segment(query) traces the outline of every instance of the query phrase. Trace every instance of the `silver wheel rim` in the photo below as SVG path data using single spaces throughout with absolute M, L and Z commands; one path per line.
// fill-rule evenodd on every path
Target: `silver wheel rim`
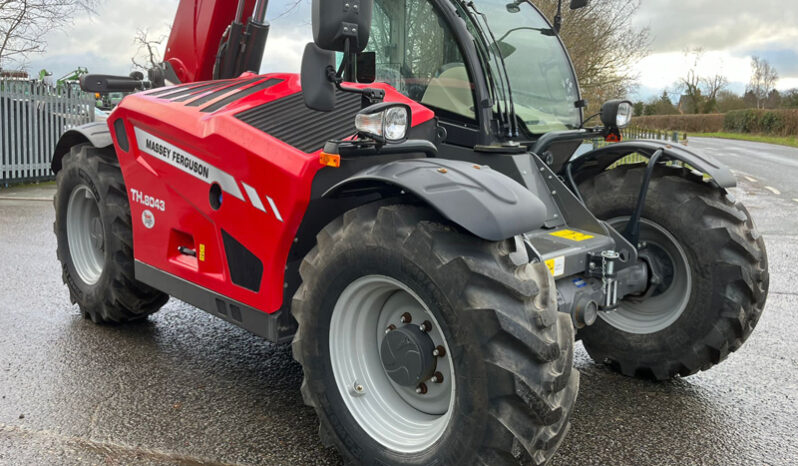
M 634 334 L 652 334 L 668 328 L 682 315 L 689 301 L 692 288 L 692 279 L 686 253 L 677 239 L 663 227 L 647 219 L 641 219 L 640 228 L 640 241 L 669 259 L 672 266 L 672 279 L 666 290 L 653 296 L 643 299 L 631 297 L 623 300 L 617 310 L 610 312 L 599 312 L 600 318 L 617 329 Z M 630 217 L 619 217 L 607 222 L 619 231 L 623 230 Z
M 396 452 L 411 453 L 422 451 L 436 442 L 444 433 L 452 417 L 455 389 L 454 372 L 448 344 L 435 317 L 419 297 L 406 285 L 392 278 L 379 275 L 370 275 L 352 282 L 340 295 L 333 311 L 330 328 L 330 359 L 337 387 L 349 411 L 361 428 L 384 447 Z M 437 359 L 437 371 L 445 375 L 441 384 L 427 382 L 428 394 L 421 395 L 411 388 L 398 385 L 385 373 L 380 357 L 380 348 L 386 330 L 391 324 L 399 326 L 403 313 L 410 313 L 413 323 L 429 321 L 433 327 L 428 333 L 435 344 L 445 347 L 445 355 Z
M 86 185 L 80 185 L 73 190 L 68 203 L 66 225 L 69 251 L 73 266 L 81 280 L 88 285 L 93 285 L 98 282 L 103 271 L 105 262 L 105 234 L 99 212 L 98 204 L 91 190 Z

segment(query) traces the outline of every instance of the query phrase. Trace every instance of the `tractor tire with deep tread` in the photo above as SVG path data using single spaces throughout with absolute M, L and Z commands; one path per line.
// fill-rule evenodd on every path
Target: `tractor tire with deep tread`
M 130 208 L 123 176 L 113 147 L 96 148 L 89 144 L 73 146 L 63 159 L 62 168 L 57 175 L 57 187 L 54 203 L 56 214 L 54 229 L 57 240 L 57 256 L 62 265 L 62 277 L 69 290 L 72 303 L 79 306 L 84 317 L 96 323 L 122 323 L 143 319 L 159 310 L 168 300 L 168 295 L 136 280 L 134 270 L 133 239 Z M 68 221 L 73 194 L 77 191 L 89 193 L 98 214 L 97 230 L 102 232 L 101 256 L 94 280 L 85 280 L 77 268 L 70 246 Z
M 716 365 L 741 346 L 751 334 L 760 317 L 766 301 L 769 283 L 767 256 L 764 242 L 745 207 L 724 190 L 704 181 L 700 175 L 683 168 L 660 166 L 655 169 L 642 218 L 663 228 L 678 241 L 687 261 L 691 283 L 689 296 L 674 322 L 652 333 L 628 332 L 600 317 L 595 324 L 578 332 L 588 352 L 595 361 L 606 364 L 625 375 L 641 378 L 663 380 L 678 376 L 688 376 Z M 605 220 L 629 218 L 636 204 L 646 165 L 625 165 L 602 173 L 580 184 L 581 192 L 589 209 L 599 218 Z
M 303 283 L 294 297 L 292 312 L 300 326 L 293 342 L 293 355 L 302 365 L 305 373 L 301 391 L 306 404 L 315 408 L 320 420 L 320 436 L 327 446 L 335 446 L 349 464 L 472 465 L 546 464 L 565 437 L 578 389 L 578 372 L 573 369 L 573 329 L 568 315 L 558 313 L 553 279 L 543 264 L 514 265 L 510 258 L 512 242 L 491 243 L 469 235 L 425 207 L 375 204 L 355 209 L 328 225 L 318 236 L 317 246 L 307 255 L 300 269 Z M 456 383 L 449 421 L 433 445 L 418 451 L 400 452 L 385 447 L 360 426 L 346 404 L 331 365 L 331 320 L 341 293 L 351 284 L 365 276 L 387 276 L 404 284 L 425 303 L 441 327 L 451 351 Z

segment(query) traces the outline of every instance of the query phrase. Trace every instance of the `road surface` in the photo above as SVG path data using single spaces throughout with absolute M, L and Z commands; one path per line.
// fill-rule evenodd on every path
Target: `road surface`
M 6 199 L 13 196 L 0 190 L 0 465 L 90 464 L 113 465 L 210 464 L 341 464 L 337 454 L 320 446 L 315 412 L 303 406 L 299 390 L 302 374 L 287 345 L 273 345 L 175 300 L 145 323 L 118 327 L 96 326 L 81 318 L 62 284 L 52 228 L 52 203 Z M 734 167 L 742 183 L 733 193 L 748 205 L 766 239 L 772 276 L 770 297 L 760 324 L 745 346 L 717 368 L 694 376 L 662 383 L 645 382 L 622 377 L 591 361 L 580 345 L 576 353 L 576 366 L 581 373 L 581 389 L 570 431 L 553 465 L 677 465 L 798 464 L 798 347 L 795 336 L 798 325 L 798 270 L 798 202 L 793 201 L 798 171 L 798 152 L 757 144 L 749 155 L 741 154 L 748 145 L 737 143 L 731 152 L 726 141 L 692 139 L 690 147 L 704 147 Z

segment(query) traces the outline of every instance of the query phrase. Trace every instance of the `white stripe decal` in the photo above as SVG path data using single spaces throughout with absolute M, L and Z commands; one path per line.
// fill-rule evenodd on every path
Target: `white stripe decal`
M 284 221 L 273 199 L 272 198 L 267 196 L 267 200 L 271 208 L 275 215 L 275 216 L 279 221 L 284 223 Z
M 243 182 L 241 182 L 248 196 L 254 207 L 263 212 L 266 212 L 266 210 L 261 200 L 260 200 L 258 192 L 254 188 Z
M 216 183 L 227 193 L 241 200 L 246 201 L 234 177 L 223 171 L 163 140 L 138 128 L 134 128 L 139 150 L 175 167 L 209 184 Z

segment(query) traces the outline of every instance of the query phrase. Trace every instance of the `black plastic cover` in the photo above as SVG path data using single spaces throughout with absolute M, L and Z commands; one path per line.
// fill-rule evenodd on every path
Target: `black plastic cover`
M 227 232 L 222 229 L 222 234 L 225 251 L 232 282 L 237 285 L 255 292 L 259 292 L 264 271 L 262 261 Z
M 313 43 L 308 43 L 304 51 L 301 68 L 301 84 L 303 91 L 305 105 L 311 109 L 323 112 L 329 112 L 334 110 L 336 102 L 335 89 L 334 83 L 328 79 L 327 72 L 328 67 L 334 67 L 335 61 L 335 54 L 329 51 L 323 50 Z
M 313 0 L 312 9 L 312 21 L 314 42 L 322 49 L 339 52 L 345 52 L 345 41 L 348 37 L 352 40 L 350 53 L 358 53 L 364 50 L 368 43 L 372 18 L 373 0 Z
M 500 241 L 541 228 L 546 220 L 546 207 L 538 197 L 514 180 L 488 167 L 460 161 L 440 159 L 413 159 L 393 162 L 369 168 L 338 184 L 325 193 L 324 197 L 333 196 L 346 189 L 354 189 L 376 183 L 395 185 L 425 201 L 442 215 L 477 236 L 490 241 Z
M 589 178 L 598 174 L 625 156 L 637 153 L 650 157 L 661 148 L 664 152 L 662 160 L 682 161 L 691 167 L 710 176 L 713 183 L 722 188 L 735 187 L 737 183 L 735 175 L 725 165 L 710 155 L 683 145 L 654 140 L 635 140 L 608 145 L 599 149 L 583 154 L 573 161 L 577 181 Z

